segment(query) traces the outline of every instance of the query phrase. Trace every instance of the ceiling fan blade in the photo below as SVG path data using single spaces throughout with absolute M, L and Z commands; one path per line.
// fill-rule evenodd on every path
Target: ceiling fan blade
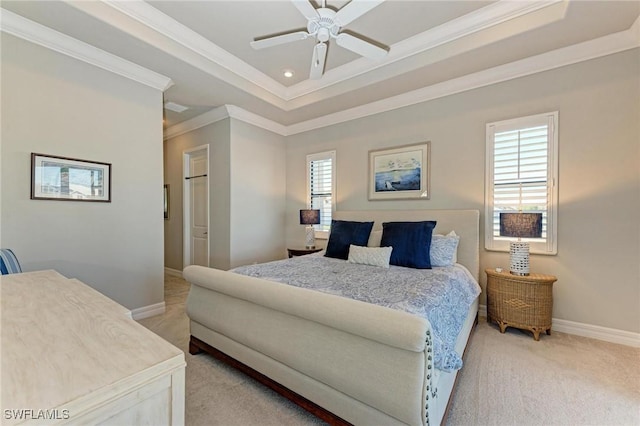
M 388 51 L 366 41 L 346 33 L 340 33 L 336 38 L 336 43 L 340 46 L 367 58 L 374 59 L 379 59 L 385 56 Z
M 319 16 L 315 8 L 311 4 L 308 0 L 291 0 L 296 8 L 309 20 L 315 19 L 319 19 Z
M 327 45 L 323 42 L 316 44 L 313 52 L 312 61 L 310 72 L 310 79 L 319 79 L 323 74 L 324 69 L 327 50 Z
M 295 32 L 257 40 L 250 42 L 251 47 L 255 49 L 261 49 L 270 47 L 291 42 L 305 39 L 309 37 L 308 33 L 304 31 L 298 31 L 300 32 Z
M 341 8 L 337 13 L 335 18 L 341 27 L 343 27 L 371 10 L 381 4 L 385 0 L 351 0 L 348 4 Z

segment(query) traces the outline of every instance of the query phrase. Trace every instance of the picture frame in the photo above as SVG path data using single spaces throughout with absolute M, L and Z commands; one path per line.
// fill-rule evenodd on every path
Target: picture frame
M 372 201 L 385 200 L 418 199 L 426 200 L 430 199 L 430 141 L 420 143 L 369 151 L 369 168 L 368 199 Z
M 167 220 L 169 219 L 170 203 L 170 191 L 169 184 L 164 184 L 164 219 Z
M 31 153 L 31 200 L 38 200 L 80 201 L 91 202 L 111 202 L 111 164 L 107 163 L 35 153 Z

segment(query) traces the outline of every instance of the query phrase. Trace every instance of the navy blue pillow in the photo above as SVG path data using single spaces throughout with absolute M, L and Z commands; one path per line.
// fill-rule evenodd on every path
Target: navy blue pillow
M 420 222 L 387 222 L 382 224 L 383 230 L 380 247 L 389 246 L 393 247 L 389 264 L 393 265 L 419 269 L 431 269 L 430 251 L 432 232 L 436 225 L 436 221 L 424 221 Z
M 359 246 L 367 246 L 370 233 L 373 226 L 374 222 L 356 222 L 350 221 L 332 220 L 329 238 L 326 249 L 325 256 L 347 260 L 349 252 L 349 247 L 351 244 Z

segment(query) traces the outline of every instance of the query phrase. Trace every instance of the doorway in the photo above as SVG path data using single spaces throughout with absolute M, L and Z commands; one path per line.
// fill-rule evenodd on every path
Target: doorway
M 183 151 L 183 172 L 184 180 L 183 195 L 184 217 L 183 244 L 183 268 L 189 265 L 209 266 L 209 178 L 209 146 L 206 145 Z

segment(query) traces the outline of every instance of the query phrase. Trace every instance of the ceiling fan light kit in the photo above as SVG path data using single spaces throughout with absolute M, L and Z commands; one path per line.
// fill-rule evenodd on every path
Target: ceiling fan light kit
M 366 13 L 381 3 L 383 1 L 361 0 L 353 0 L 336 12 L 326 6 L 325 1 L 322 2 L 322 7 L 317 9 L 307 0 L 291 0 L 308 21 L 307 26 L 307 32 L 299 31 L 255 40 L 249 44 L 255 49 L 260 49 L 314 37 L 318 42 L 314 48 L 310 73 L 310 79 L 318 79 L 323 75 L 326 60 L 327 44 L 331 39 L 335 39 L 337 45 L 367 58 L 374 59 L 379 59 L 385 56 L 388 52 L 384 49 L 369 42 L 350 34 L 340 32 L 344 26 Z

